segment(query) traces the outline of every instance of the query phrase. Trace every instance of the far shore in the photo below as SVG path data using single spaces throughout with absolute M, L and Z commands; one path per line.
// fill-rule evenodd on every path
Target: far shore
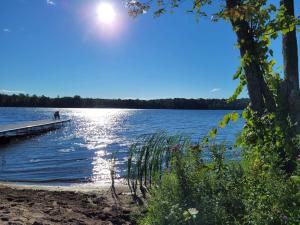
M 76 95 L 73 97 L 58 97 L 54 98 L 44 96 L 28 95 L 22 94 L 14 95 L 2 94 L 0 92 L 0 107 L 31 107 L 54 108 L 102 108 L 131 109 L 171 109 L 194 110 L 242 110 L 246 108 L 249 103 L 249 99 L 245 98 L 240 98 L 230 102 L 224 98 L 174 98 L 152 99 L 145 100 L 141 99 L 113 99 L 91 98 L 87 98 Z
M 90 225 L 107 224 L 136 224 L 131 215 L 138 213 L 138 208 L 131 195 L 126 185 L 117 185 L 115 194 L 111 190 L 110 185 L 90 185 L 56 186 L 26 185 L 13 183 L 0 182 L 0 224 L 29 225 L 36 225 L 49 224 L 53 225 L 66 224 Z

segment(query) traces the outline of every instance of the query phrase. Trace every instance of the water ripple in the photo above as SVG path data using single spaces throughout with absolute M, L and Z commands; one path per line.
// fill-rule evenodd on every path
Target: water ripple
M 128 146 L 132 143 L 141 135 L 152 133 L 161 130 L 166 130 L 171 134 L 180 133 L 189 134 L 195 141 L 207 134 L 210 128 L 215 127 L 218 122 L 228 111 L 185 110 L 143 110 L 121 109 L 59 109 L 63 118 L 72 120 L 72 122 L 65 127 L 42 135 L 20 140 L 4 146 L 0 146 L 0 180 L 15 182 L 22 182 L 55 183 L 63 185 L 68 185 L 74 183 L 82 182 L 105 183 L 109 182 L 110 176 L 110 163 L 113 153 L 116 153 L 117 163 L 117 175 L 122 177 L 125 173 Z M 6 124 L 14 122 L 46 119 L 50 118 L 56 109 L 38 108 L 1 108 L 0 115 L 0 124 Z M 236 124 L 229 125 L 226 131 L 221 131 L 217 138 L 221 141 L 225 140 L 232 141 L 241 129 L 243 125 L 241 121 Z

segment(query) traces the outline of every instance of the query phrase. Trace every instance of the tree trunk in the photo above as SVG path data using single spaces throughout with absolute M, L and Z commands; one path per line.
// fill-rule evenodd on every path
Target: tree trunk
M 252 33 L 251 32 L 251 28 L 249 24 L 246 20 L 235 18 L 231 18 L 231 23 L 236 33 L 239 45 L 240 45 L 240 54 L 243 58 L 247 53 L 251 59 L 251 62 L 244 65 L 245 74 L 247 82 L 247 87 L 250 100 L 251 104 L 251 109 L 259 114 L 263 114 L 266 110 L 270 112 L 274 112 L 276 105 L 273 96 L 264 79 L 264 71 L 262 71 L 259 59 L 257 59 L 259 47 L 258 43 L 256 42 Z M 229 11 L 236 8 L 241 4 L 241 0 L 226 0 L 226 6 Z
M 295 95 L 294 111 L 294 116 L 296 123 L 297 121 L 296 132 L 298 134 L 300 134 L 300 93 L 298 90 L 298 94 Z
M 277 106 L 275 102 L 275 97 L 268 85 L 265 79 L 266 71 L 263 70 L 264 67 L 262 63 L 264 59 L 260 58 L 260 51 L 263 49 L 260 43 L 253 34 L 256 31 L 251 26 L 250 22 L 242 17 L 238 17 L 234 11 L 242 8 L 243 0 L 226 0 L 226 6 L 230 16 L 231 23 L 236 33 L 240 49 L 241 58 L 246 55 L 249 60 L 243 66 L 247 82 L 248 91 L 251 103 L 252 110 L 262 114 L 266 112 L 274 112 L 277 117 L 277 122 L 285 133 L 285 146 L 281 149 L 277 150 L 282 160 L 283 169 L 290 175 L 295 169 L 295 163 L 298 152 L 297 148 L 294 144 L 293 139 L 296 133 L 294 129 L 289 129 L 288 116 L 291 116 L 294 122 L 299 122 L 300 116 L 300 103 L 299 84 L 298 67 L 297 44 L 296 35 L 295 31 L 292 31 L 283 36 L 283 48 L 284 62 L 285 78 L 280 91 L 280 104 Z M 288 8 L 286 13 L 291 16 L 294 12 L 293 5 L 293 0 L 281 0 L 281 4 L 287 4 L 286 8 Z M 298 127 L 300 129 L 300 123 Z
M 288 112 L 292 117 L 297 124 L 298 122 L 297 128 L 297 132 L 300 132 L 300 103 L 299 82 L 298 59 L 298 53 L 296 31 L 295 26 L 293 30 L 283 35 L 282 42 L 282 49 L 284 65 L 284 88 L 283 90 L 284 100 L 287 104 L 286 107 Z M 294 0 L 280 0 L 280 4 L 286 8 L 286 17 L 294 16 Z
M 294 28 L 293 30 L 283 35 L 282 44 L 282 49 L 284 61 L 284 70 L 285 80 L 289 81 L 289 86 L 291 91 L 298 91 L 299 89 L 299 81 L 298 60 L 298 51 L 297 46 L 296 29 Z M 293 0 L 281 0 L 281 5 L 285 6 L 287 16 L 294 16 L 294 4 Z

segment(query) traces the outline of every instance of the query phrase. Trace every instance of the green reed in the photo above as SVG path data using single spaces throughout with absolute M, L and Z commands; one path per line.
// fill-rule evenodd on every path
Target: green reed
M 128 184 L 132 192 L 136 194 L 137 189 L 139 185 L 140 190 L 149 189 L 154 184 L 159 184 L 164 171 L 170 169 L 171 162 L 173 157 L 179 152 L 186 152 L 192 145 L 191 140 L 189 137 L 182 135 L 177 135 L 169 136 L 164 132 L 160 132 L 153 134 L 149 135 L 145 135 L 139 138 L 137 142 L 131 146 L 129 150 L 128 165 L 128 174 L 127 178 Z

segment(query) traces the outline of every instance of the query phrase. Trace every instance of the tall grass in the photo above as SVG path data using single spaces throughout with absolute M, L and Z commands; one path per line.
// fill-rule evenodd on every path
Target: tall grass
M 260 164 L 256 161 L 252 162 L 240 160 L 225 160 L 226 146 L 212 143 L 207 146 L 192 142 L 190 138 L 178 135 L 168 136 L 165 132 L 143 136 L 130 148 L 128 162 L 128 184 L 135 195 L 139 189 L 145 197 L 147 192 L 151 192 L 148 199 L 147 214 L 140 220 L 140 224 L 147 225 L 196 225 L 231 224 L 255 225 L 274 224 L 300 224 L 300 209 L 299 194 L 300 182 L 298 178 L 289 179 L 280 169 L 268 167 Z M 212 158 L 208 161 L 204 159 L 204 154 L 207 150 Z
M 139 187 L 143 194 L 152 187 L 153 184 L 159 184 L 164 171 L 170 169 L 171 161 L 175 153 L 180 152 L 184 152 L 192 146 L 190 138 L 180 135 L 169 136 L 164 132 L 160 132 L 152 135 L 145 135 L 139 138 L 137 142 L 131 146 L 129 150 L 128 165 L 128 174 L 127 178 L 128 180 L 128 184 L 133 193 L 136 194 L 138 187 Z

